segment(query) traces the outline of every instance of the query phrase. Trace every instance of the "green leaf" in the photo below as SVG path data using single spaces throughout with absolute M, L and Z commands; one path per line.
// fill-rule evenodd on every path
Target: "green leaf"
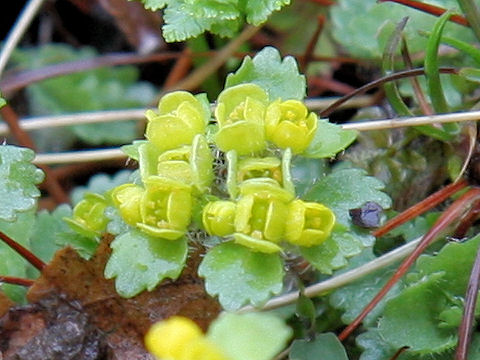
M 247 22 L 256 26 L 257 26 L 266 21 L 273 11 L 278 11 L 284 6 L 290 4 L 290 0 L 247 0 L 245 6 L 245 10 Z
M 360 253 L 362 249 L 374 245 L 375 238 L 366 231 L 352 225 L 348 210 L 360 207 L 368 201 L 373 201 L 385 208 L 390 206 L 392 200 L 380 190 L 384 188 L 381 182 L 373 177 L 367 176 L 365 170 L 347 168 L 335 171 L 319 180 L 305 195 L 306 200 L 315 201 L 323 204 L 330 208 L 336 215 L 336 224 L 329 238 L 320 245 L 301 249 L 301 254 L 319 271 L 326 274 L 331 274 L 333 270 L 347 265 L 347 259 Z
M 18 212 L 23 212 L 35 208 L 40 192 L 37 188 L 36 185 L 42 182 L 44 176 L 42 171 L 34 166 L 31 162 L 35 156 L 34 152 L 30 149 L 6 145 L 0 145 L 0 199 L 3 199 L 0 203 L 0 219 L 7 221 L 15 221 Z
M 86 260 L 88 260 L 94 255 L 97 248 L 99 244 L 96 239 L 84 236 L 69 229 L 69 231 L 57 233 L 57 241 L 58 245 L 63 246 L 70 246 L 77 251 L 80 256 Z
M 384 188 L 383 183 L 375 178 L 368 176 L 364 170 L 352 168 L 350 169 L 343 169 L 335 171 L 321 179 L 305 196 L 306 200 L 315 201 L 322 203 L 334 211 L 337 218 L 337 222 L 346 225 L 350 224 L 350 217 L 348 213 L 349 209 L 361 207 L 366 201 L 374 201 L 384 208 L 391 207 L 391 200 L 386 194 L 380 191 Z
M 298 197 L 303 199 L 305 194 L 311 189 L 313 185 L 317 183 L 319 179 L 323 177 L 326 172 L 327 165 L 325 160 L 308 158 L 301 156 L 297 156 L 292 159 L 291 168 L 292 180 L 294 184 L 295 191 Z
M 207 336 L 210 340 L 222 348 L 230 360 L 270 360 L 285 347 L 287 341 L 291 335 L 291 329 L 280 319 L 270 314 L 260 313 L 240 314 L 234 314 L 224 313 L 211 324 Z
M 151 237 L 137 230 L 133 230 L 119 236 L 111 243 L 112 254 L 105 268 L 105 278 L 115 278 L 115 284 L 117 292 L 124 297 L 132 297 L 144 290 L 152 291 L 164 278 L 176 279 L 180 274 L 183 269 L 186 259 L 188 250 L 186 237 L 173 241 L 156 238 Z
M 37 215 L 30 241 L 30 248 L 33 253 L 45 262 L 49 262 L 52 258 L 54 254 L 60 247 L 60 243 L 62 242 L 59 237 L 60 233 L 68 232 L 69 228 L 62 218 L 72 216 L 72 208 L 68 205 L 64 204 L 57 207 L 54 211 L 50 213 L 46 210 L 40 211 Z
M 167 7 L 164 12 L 165 25 L 163 27 L 163 34 L 167 42 L 182 41 L 201 34 L 206 31 L 210 31 L 225 36 L 233 36 L 238 28 L 239 29 L 241 13 L 237 5 L 229 1 L 207 0 L 201 0 L 193 2 L 182 0 L 174 0 L 169 2 Z
M 319 359 L 326 360 L 348 360 L 348 358 L 344 347 L 335 334 L 331 333 L 326 333 L 315 336 L 315 339 L 310 341 L 306 340 L 296 340 L 293 342 L 289 356 L 289 360 L 315 360 Z
M 409 347 L 409 352 L 424 354 L 429 353 L 441 352 L 450 348 L 456 344 L 456 339 L 455 332 L 450 329 L 445 329 L 438 326 L 437 317 L 441 308 L 439 302 L 444 299 L 440 294 L 440 290 L 438 282 L 442 277 L 442 273 L 435 273 L 406 288 L 401 294 L 389 301 L 386 305 L 383 316 L 379 322 L 378 328 L 382 337 L 390 344 L 394 347 L 399 348 L 405 346 Z
M 330 295 L 329 300 L 330 304 L 334 307 L 343 310 L 344 312 L 341 318 L 345 324 L 350 324 L 361 312 L 364 308 L 373 298 L 393 274 L 393 269 L 382 269 L 355 282 L 344 286 L 336 290 Z M 364 325 L 369 326 L 373 325 L 376 320 L 382 312 L 387 300 L 399 293 L 401 287 L 401 282 L 398 282 L 367 316 L 363 322 Z M 372 248 L 367 248 L 359 255 L 353 258 L 346 268 L 336 273 L 336 275 L 356 268 L 375 259 Z
M 383 316 L 379 322 L 378 328 L 382 337 L 394 347 L 409 346 L 408 353 L 417 354 L 438 353 L 453 347 L 457 341 L 456 336 L 457 330 L 453 323 L 457 317 L 452 311 L 463 306 L 463 297 L 466 291 L 469 276 L 480 241 L 480 235 L 464 243 L 448 243 L 436 256 L 424 255 L 418 259 L 415 271 L 408 276 L 409 285 L 397 296 L 387 302 Z
M 6 105 L 6 102 L 4 98 L 0 96 L 0 108 Z
M 341 268 L 347 264 L 347 258 L 357 255 L 366 247 L 372 246 L 376 239 L 367 233 L 337 223 L 332 231 L 331 236 L 321 245 L 309 247 L 304 247 L 300 250 L 303 257 L 318 270 L 322 273 L 327 274 L 332 274 L 333 270 Z
M 436 112 L 443 113 L 447 113 L 449 110 L 445 97 L 440 79 L 439 67 L 438 50 L 440 43 L 442 34 L 447 23 L 452 14 L 451 12 L 446 12 L 437 20 L 427 43 L 424 65 L 425 70 L 425 74 L 427 81 L 427 85 L 432 105 Z
M 379 44 L 378 35 L 382 26 L 389 20 L 394 23 L 398 22 L 407 15 L 410 19 L 405 29 L 405 35 L 411 54 L 426 50 L 426 40 L 418 37 L 419 30 L 427 31 L 431 30 L 436 20 L 434 16 L 391 2 L 378 3 L 374 0 L 338 0 L 335 6 L 331 7 L 330 14 L 332 23 L 331 34 L 351 56 L 356 57 L 375 59 L 380 59 L 385 44 Z M 445 31 L 446 35 L 472 43 L 476 42 L 473 35 L 469 29 L 456 24 L 451 24 Z M 456 0 L 436 0 L 435 5 L 448 9 L 458 7 Z
M 282 282 L 284 274 L 282 261 L 277 254 L 269 254 L 251 251 L 247 248 L 232 242 L 226 242 L 209 250 L 199 267 L 198 274 L 205 278 L 206 291 L 213 296 L 218 295 L 221 304 L 227 311 L 233 311 L 248 303 L 256 306 L 260 306 L 269 299 L 272 294 L 278 294 L 282 289 Z
M 309 146 L 302 155 L 311 158 L 329 158 L 335 156 L 338 152 L 342 151 L 346 148 L 356 139 L 358 132 L 354 130 L 344 130 L 338 125 L 329 123 L 327 120 L 319 120 L 316 132 L 312 141 Z
M 258 85 L 268 92 L 271 101 L 281 98 L 283 100 L 292 99 L 303 100 L 306 94 L 306 81 L 304 76 L 300 75 L 297 64 L 294 58 L 290 56 L 285 57 L 282 62 L 280 54 L 277 49 L 270 47 L 264 47 L 253 59 L 248 56 L 245 57 L 239 69 L 234 73 L 227 76 L 225 87 L 226 88 L 245 83 L 253 83 Z
M 398 349 L 395 348 L 386 342 L 380 334 L 377 328 L 369 328 L 369 330 L 359 335 L 356 339 L 357 344 L 363 351 L 360 357 L 360 360 L 379 360 L 392 359 Z M 404 355 L 405 353 L 398 359 L 403 360 L 407 359 Z

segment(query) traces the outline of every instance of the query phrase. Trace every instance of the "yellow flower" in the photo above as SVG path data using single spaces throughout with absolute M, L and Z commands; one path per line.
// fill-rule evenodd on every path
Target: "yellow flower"
M 231 198 L 236 199 L 238 192 L 238 186 L 248 179 L 272 179 L 281 187 L 294 194 L 295 190 L 292 179 L 290 168 L 292 153 L 290 149 L 286 149 L 283 153 L 281 160 L 275 157 L 267 157 L 261 158 L 247 157 L 239 160 L 236 151 L 232 150 L 226 154 L 228 164 L 227 189 Z
M 237 203 L 237 209 L 235 217 L 235 232 L 233 235 L 236 242 L 250 248 L 255 251 L 269 253 L 281 251 L 281 247 L 277 244 L 284 238 L 285 224 L 285 219 L 288 213 L 288 204 L 292 199 L 294 195 L 282 188 L 272 179 L 265 178 L 261 179 L 253 179 L 247 180 L 240 185 L 240 197 Z
M 322 204 L 311 202 L 305 202 L 301 200 L 294 200 L 289 205 L 288 215 L 286 218 L 286 225 L 285 236 L 286 240 L 293 244 L 308 247 L 320 244 L 328 238 L 335 223 L 335 215 L 331 210 Z
M 278 100 L 269 105 L 266 114 L 265 121 L 266 135 L 267 139 L 277 146 L 284 149 L 291 148 L 294 154 L 302 153 L 308 146 L 313 139 L 317 126 L 317 117 L 315 113 L 308 113 L 308 110 L 302 102 L 295 100 L 289 100 L 282 102 Z
M 199 327 L 191 320 L 187 318 L 178 316 L 173 316 L 167 320 L 154 324 L 147 333 L 145 337 L 145 345 L 148 351 L 160 360 L 228 360 L 217 345 L 208 340 Z
M 236 150 L 239 155 L 245 155 L 257 153 L 266 148 L 264 121 L 265 112 L 268 102 L 268 96 L 262 88 L 254 84 L 242 84 L 224 90 L 218 97 L 215 112 L 215 116 L 218 123 L 219 129 L 215 137 L 215 142 L 220 149 L 225 152 L 232 150 Z
M 152 236 L 172 240 L 178 239 L 186 232 L 187 228 L 191 221 L 192 201 L 191 190 L 191 186 L 169 179 L 156 176 L 151 176 L 143 181 L 146 188 L 141 200 L 140 211 L 142 222 L 136 224 L 138 228 Z
M 128 224 L 134 226 L 141 221 L 140 209 L 140 205 L 142 197 L 145 191 L 142 187 L 134 184 L 123 184 L 113 189 L 111 193 L 111 197 L 114 204 L 118 209 L 124 221 Z
M 158 106 L 159 112 L 157 113 L 151 110 L 146 111 L 146 116 L 148 120 L 145 137 L 152 142 L 160 151 L 174 149 L 182 145 L 186 145 L 191 144 L 194 137 L 198 134 L 204 133 L 205 129 L 210 117 L 209 112 L 197 98 L 188 92 L 182 91 L 177 91 L 165 95 L 160 101 Z

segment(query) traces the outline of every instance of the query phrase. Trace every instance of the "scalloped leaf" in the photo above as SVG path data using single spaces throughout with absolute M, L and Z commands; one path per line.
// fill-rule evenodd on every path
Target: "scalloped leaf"
M 167 6 L 164 12 L 165 25 L 163 27 L 163 34 L 166 42 L 182 41 L 201 34 L 206 31 L 222 36 L 231 37 L 235 35 L 242 24 L 244 18 L 249 23 L 257 26 L 266 21 L 273 11 L 278 11 L 284 6 L 289 4 L 291 0 L 245 0 L 240 2 L 236 0 L 198 0 L 194 1 L 180 0 L 141 0 L 146 9 L 157 10 Z
M 311 158 L 329 158 L 334 156 L 339 152 L 345 150 L 356 139 L 358 132 L 354 130 L 344 130 L 338 125 L 330 123 L 324 119 L 319 119 L 316 132 L 312 141 L 306 150 L 302 154 L 303 156 Z
M 450 319 L 444 317 L 452 314 L 452 310 L 463 306 L 463 298 L 468 284 L 469 276 L 480 241 L 480 235 L 464 243 L 448 243 L 436 256 L 424 255 L 418 259 L 415 272 L 409 275 L 408 280 L 412 283 L 397 296 L 387 302 L 383 316 L 379 322 L 378 328 L 381 336 L 394 347 L 409 346 L 408 352 L 415 354 L 438 353 L 451 348 L 457 343 L 457 324 L 452 324 Z
M 169 2 L 167 7 L 164 12 L 164 16 L 165 24 L 162 29 L 164 37 L 167 42 L 183 41 L 189 38 L 197 36 L 206 31 L 210 31 L 219 35 L 231 37 L 236 33 L 240 26 L 241 12 L 237 5 L 230 2 L 222 2 L 214 0 L 201 0 L 192 2 L 181 0 L 174 0 Z
M 0 219 L 7 221 L 15 221 L 18 212 L 24 212 L 35 208 L 37 203 L 37 199 L 40 195 L 40 191 L 35 186 L 43 181 L 44 175 L 42 171 L 34 166 L 31 162 L 35 158 L 35 153 L 30 149 L 7 145 L 0 145 L 0 199 L 3 199 L 0 203 Z
M 245 6 L 245 10 L 247 22 L 256 26 L 260 25 L 261 23 L 265 22 L 272 12 L 280 10 L 284 6 L 290 4 L 290 0 L 247 0 Z
M 228 313 L 224 313 L 211 324 L 207 336 L 213 342 L 223 349 L 228 358 L 232 360 L 270 360 L 286 346 L 286 343 L 292 334 L 291 329 L 279 318 L 270 314 L 262 313 L 236 314 Z
M 205 289 L 212 296 L 218 295 L 221 305 L 228 311 L 236 310 L 248 303 L 258 307 L 268 300 L 271 296 L 277 294 L 282 290 L 284 273 L 282 260 L 278 254 L 269 254 L 251 251 L 247 248 L 232 242 L 226 242 L 209 250 L 199 267 L 198 274 L 205 278 Z
M 325 333 L 316 336 L 314 340 L 295 340 L 292 345 L 289 356 L 289 360 L 315 360 L 319 359 L 332 360 L 348 360 L 348 358 L 344 347 L 335 334 L 331 333 Z
M 108 279 L 115 278 L 115 286 L 118 293 L 124 297 L 132 297 L 144 290 L 152 291 L 164 278 L 170 278 L 174 280 L 179 276 L 184 267 L 188 250 L 187 241 L 185 237 L 174 241 L 155 238 L 149 236 L 137 230 L 132 230 L 117 237 L 111 244 L 112 254 L 105 268 L 105 277 Z
M 368 201 L 374 201 L 384 208 L 390 206 L 391 200 L 386 194 L 380 191 L 384 187 L 383 183 L 373 177 L 367 176 L 364 170 L 351 168 L 336 170 L 332 173 L 320 179 L 305 195 L 305 199 L 322 203 L 334 211 L 336 218 L 336 224 L 329 238 L 320 245 L 301 249 L 301 254 L 318 270 L 323 273 L 331 274 L 333 270 L 347 265 L 347 258 L 357 255 L 366 247 L 372 246 L 376 239 L 367 231 L 357 227 L 352 224 L 348 210 L 360 207 Z
M 391 205 L 391 199 L 384 193 L 380 191 L 384 188 L 384 184 L 379 180 L 373 177 L 367 175 L 366 171 L 360 169 L 351 168 L 337 170 L 321 179 L 305 196 L 306 200 L 316 201 L 325 205 L 334 211 L 338 223 L 348 225 L 352 223 L 349 216 L 348 210 L 360 207 L 368 201 L 374 201 L 384 208 L 389 208 Z
M 425 50 L 427 40 L 418 36 L 419 31 L 430 31 L 435 23 L 435 17 L 407 7 L 390 2 L 378 3 L 374 0 L 339 0 L 331 9 L 330 13 L 332 22 L 332 35 L 353 57 L 370 58 L 381 58 L 384 44 L 379 44 L 378 36 L 382 27 L 389 20 L 394 23 L 398 23 L 403 18 L 407 16 L 410 18 L 404 32 L 410 51 L 413 53 Z M 469 29 L 456 24 L 449 24 L 445 32 L 446 35 L 471 43 L 475 42 L 473 34 Z M 456 0 L 436 0 L 435 4 L 446 9 L 459 8 Z
M 441 306 L 439 302 L 446 299 L 441 294 L 441 290 L 439 286 L 439 281 L 442 277 L 443 273 L 436 273 L 423 278 L 418 282 L 406 288 L 401 294 L 387 302 L 383 316 L 379 321 L 378 328 L 381 335 L 389 344 L 396 348 L 407 346 L 409 347 L 408 352 L 423 354 L 441 352 L 447 350 L 455 345 L 457 340 L 455 334 L 457 330 L 448 329 L 439 327 L 437 318 L 440 311 Z
M 356 228 L 347 227 L 341 224 L 337 223 L 334 228 L 329 238 L 323 243 L 317 246 L 308 247 L 302 247 L 300 250 L 303 257 L 318 270 L 322 273 L 327 274 L 332 274 L 333 270 L 344 267 L 348 263 L 347 259 L 358 254 L 366 247 L 374 246 L 375 238 L 364 231 L 360 231 Z
M 283 100 L 292 99 L 303 100 L 306 95 L 306 83 L 305 76 L 300 74 L 295 60 L 292 56 L 287 56 L 282 59 L 278 50 L 272 47 L 264 47 L 253 59 L 246 55 L 239 69 L 234 73 L 227 76 L 225 87 L 226 88 L 245 83 L 253 83 L 259 85 L 268 92 L 271 101 L 281 98 Z

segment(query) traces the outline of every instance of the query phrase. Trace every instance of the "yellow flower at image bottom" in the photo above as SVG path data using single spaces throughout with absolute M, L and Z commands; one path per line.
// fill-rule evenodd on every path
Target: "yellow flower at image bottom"
M 154 324 L 147 333 L 145 337 L 145 345 L 148 351 L 160 360 L 229 360 L 215 344 L 208 340 L 196 323 L 186 317 L 174 316 L 167 320 Z

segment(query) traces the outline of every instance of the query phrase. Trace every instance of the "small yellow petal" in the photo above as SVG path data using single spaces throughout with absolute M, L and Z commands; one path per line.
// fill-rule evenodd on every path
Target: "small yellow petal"
M 153 325 L 149 330 L 145 336 L 145 345 L 148 351 L 159 359 L 166 360 L 178 360 L 184 352 L 186 346 L 190 343 L 204 336 L 200 328 L 191 320 L 184 317 L 174 316 L 165 321 L 159 322 Z

